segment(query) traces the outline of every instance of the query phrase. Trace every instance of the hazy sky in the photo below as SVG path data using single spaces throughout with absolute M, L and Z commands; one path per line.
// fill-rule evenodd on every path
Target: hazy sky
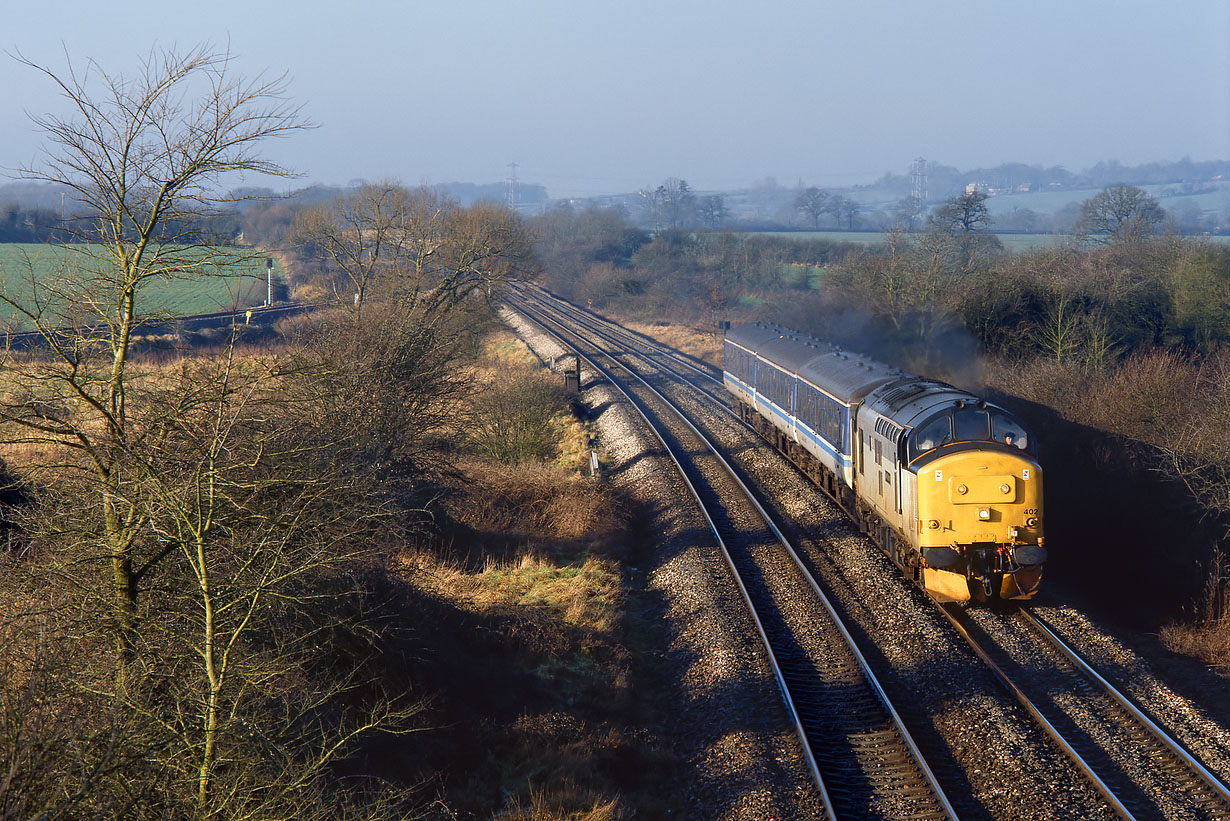
M 392 177 L 408 184 L 503 181 L 515 161 L 519 179 L 546 184 L 552 196 L 624 192 L 680 176 L 698 190 L 739 188 L 771 176 L 783 185 L 840 185 L 872 181 L 886 171 L 905 173 L 915 156 L 965 168 L 1015 161 L 1080 169 L 1102 160 L 1230 159 L 1230 3 L 1225 0 L 865 0 L 789 2 L 635 0 L 520 2 L 494 0 L 233 2 L 53 2 L 6 2 L 0 47 L 53 66 L 93 57 L 110 71 L 131 71 L 152 45 L 228 44 L 245 73 L 288 71 L 293 95 L 319 129 L 270 145 L 270 156 L 325 184 Z M 24 112 L 44 112 L 57 104 L 47 80 L 0 54 L 0 167 L 30 160 L 40 142 Z

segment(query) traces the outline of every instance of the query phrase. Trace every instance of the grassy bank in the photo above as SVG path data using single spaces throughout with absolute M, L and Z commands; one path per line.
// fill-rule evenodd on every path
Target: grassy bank
M 607 819 L 663 816 L 670 792 L 659 782 L 672 771 L 671 760 L 644 725 L 643 693 L 634 692 L 636 646 L 630 636 L 625 579 L 638 514 L 635 504 L 614 487 L 585 475 L 589 449 L 595 446 L 587 422 L 574 415 L 559 388 L 559 377 L 543 371 L 521 343 L 502 333 L 487 340 L 473 376 L 470 418 L 491 420 L 502 408 L 516 419 L 492 427 L 536 439 L 545 434 L 551 445 L 546 453 L 529 446 L 493 451 L 474 439 L 459 444 L 451 480 L 441 490 L 436 534 L 397 555 L 395 567 L 420 596 L 431 629 L 422 631 L 424 664 L 420 671 L 430 695 L 429 739 L 419 764 L 447 812 L 466 817 L 557 819 Z M 510 393 L 518 398 L 515 414 L 503 402 Z M 524 409 L 539 406 L 538 419 L 524 418 Z

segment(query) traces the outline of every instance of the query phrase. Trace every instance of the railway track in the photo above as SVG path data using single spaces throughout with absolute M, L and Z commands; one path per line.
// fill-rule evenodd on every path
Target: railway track
M 1230 818 L 1230 789 L 1173 737 L 1102 676 L 1040 618 L 1024 608 L 1007 615 L 936 604 L 1001 683 L 1035 719 L 1123 818 Z
M 956 620 L 968 617 L 985 623 L 956 625 L 956 632 L 969 642 L 977 634 L 984 640 L 974 652 L 995 667 L 993 674 L 1036 721 L 1115 812 L 1124 817 L 1230 818 L 1230 794 L 1220 780 L 1158 725 L 1109 684 L 1040 620 L 1023 610 L 1007 620 L 988 611 L 972 611 L 974 616 L 956 607 Z M 662 372 L 661 377 L 684 382 L 728 414 L 719 371 L 679 355 L 597 317 L 538 293 L 526 296 L 550 310 L 573 318 L 621 353 L 620 358 L 631 364 L 631 355 Z M 946 619 L 954 619 L 953 608 L 941 608 Z M 997 634 L 999 643 L 990 640 L 988 632 Z
M 672 374 L 678 379 L 706 393 L 714 401 L 725 408 L 725 400 L 711 391 L 723 391 L 722 371 L 719 367 L 677 353 L 643 336 L 560 300 L 537 286 L 517 283 L 514 290 L 520 300 L 534 306 L 537 310 L 562 322 L 571 322 L 609 343 L 608 354 L 620 350 L 637 356 Z
M 169 315 L 156 322 L 151 322 L 141 325 L 138 336 L 144 338 L 186 330 L 226 327 L 232 324 L 241 325 L 272 325 L 279 320 L 315 309 L 316 305 L 294 302 L 255 306 L 251 308 L 175 317 Z M 49 348 L 54 345 L 69 344 L 80 338 L 105 338 L 107 330 L 104 326 L 90 327 L 49 329 L 45 331 L 11 331 L 3 334 L 4 349 L 24 350 Z
M 738 584 L 764 646 L 807 763 L 830 818 L 873 817 L 953 818 L 955 813 L 857 645 L 787 539 L 717 449 L 663 395 L 559 319 L 542 317 L 534 319 L 549 333 L 574 350 L 618 388 L 645 419 L 673 459 L 700 506 Z

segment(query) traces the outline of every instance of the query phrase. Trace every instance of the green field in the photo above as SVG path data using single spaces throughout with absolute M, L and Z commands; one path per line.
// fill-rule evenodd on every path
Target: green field
M 141 312 L 165 311 L 179 317 L 261 305 L 266 297 L 266 257 L 249 249 L 233 249 L 236 255 L 251 253 L 252 257 L 223 268 L 212 265 L 203 266 L 201 275 L 171 280 L 153 280 L 142 292 Z M 8 295 L 29 294 L 31 275 L 39 282 L 50 284 L 65 274 L 76 278 L 100 264 L 79 247 L 55 245 L 10 243 L 0 245 L 0 285 Z M 274 257 L 274 276 L 286 279 L 280 261 Z

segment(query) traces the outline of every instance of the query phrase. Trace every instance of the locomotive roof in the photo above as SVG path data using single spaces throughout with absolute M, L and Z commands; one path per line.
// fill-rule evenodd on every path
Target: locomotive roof
M 744 346 L 763 358 L 805 379 L 846 403 L 857 401 L 877 386 L 903 375 L 899 371 L 857 354 L 844 352 L 832 345 L 810 336 L 777 325 L 766 323 L 750 323 L 733 329 L 726 334 L 730 340 Z
M 1003 411 L 999 406 L 988 403 L 973 394 L 945 383 L 919 377 L 910 376 L 879 386 L 868 398 L 865 406 L 905 427 L 912 427 L 922 422 L 933 413 L 944 408 L 951 408 L 959 404 L 988 407 Z

